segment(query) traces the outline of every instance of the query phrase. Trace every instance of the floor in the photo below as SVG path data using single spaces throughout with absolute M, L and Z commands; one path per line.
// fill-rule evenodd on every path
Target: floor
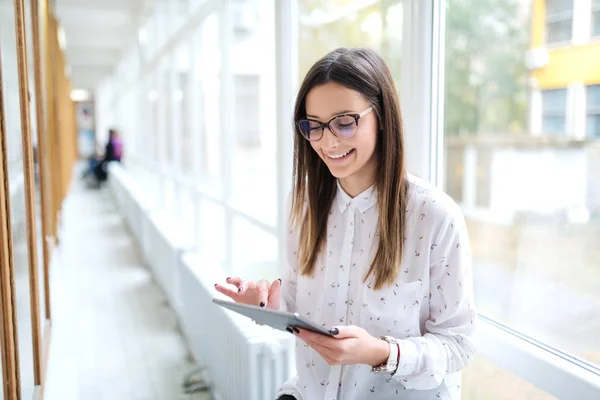
M 45 400 L 146 399 L 166 400 L 185 399 L 207 400 L 211 397 L 207 393 L 183 394 L 181 387 L 183 377 L 195 365 L 189 354 L 187 346 L 177 326 L 175 314 L 168 305 L 165 297 L 146 268 L 133 240 L 106 190 L 86 189 L 80 182 L 75 184 L 64 206 L 60 251 L 52 275 L 52 303 L 53 319 L 52 336 L 45 393 Z

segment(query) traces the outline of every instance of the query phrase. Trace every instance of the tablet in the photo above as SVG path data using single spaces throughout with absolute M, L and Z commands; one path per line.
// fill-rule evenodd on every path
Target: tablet
M 278 330 L 285 331 L 287 327 L 295 327 L 305 329 L 328 336 L 333 336 L 328 330 L 302 317 L 297 313 L 292 313 L 284 311 L 269 309 L 251 305 L 247 305 L 213 298 L 213 302 L 221 306 L 229 309 L 252 319 L 258 323 L 264 324 Z

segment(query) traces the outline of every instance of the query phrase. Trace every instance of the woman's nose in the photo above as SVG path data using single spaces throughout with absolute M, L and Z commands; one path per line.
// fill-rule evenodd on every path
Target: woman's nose
M 324 149 L 332 149 L 338 147 L 339 143 L 339 139 L 334 135 L 328 127 L 325 127 L 324 130 L 323 135 L 321 139 L 321 147 Z

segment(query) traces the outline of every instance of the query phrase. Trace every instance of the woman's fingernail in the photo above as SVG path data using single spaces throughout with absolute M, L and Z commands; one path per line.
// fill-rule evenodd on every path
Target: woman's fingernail
M 242 291 L 242 287 L 241 286 L 238 290 L 238 293 Z
M 217 283 L 215 283 L 214 285 L 216 288 L 217 284 Z
M 282 279 L 281 278 L 278 279 L 281 285 L 282 282 Z
M 265 303 L 263 302 L 261 302 L 260 305 L 260 307 L 265 307 Z
M 295 333 L 299 334 L 299 331 L 296 327 L 292 327 L 292 329 L 293 329 Z
M 339 333 L 339 332 L 338 328 L 332 328 L 331 332 L 333 336 L 334 335 L 338 335 Z
M 227 277 L 226 280 L 227 281 L 231 279 L 231 277 Z
M 287 327 L 286 328 L 286 329 L 288 332 L 293 334 L 293 330 L 291 328 Z

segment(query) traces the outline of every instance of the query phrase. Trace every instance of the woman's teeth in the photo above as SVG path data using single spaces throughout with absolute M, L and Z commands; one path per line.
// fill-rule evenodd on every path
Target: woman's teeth
M 339 159 L 343 157 L 344 157 L 349 154 L 352 150 L 349 150 L 344 153 L 342 153 L 334 155 L 328 155 L 329 158 L 335 159 Z

